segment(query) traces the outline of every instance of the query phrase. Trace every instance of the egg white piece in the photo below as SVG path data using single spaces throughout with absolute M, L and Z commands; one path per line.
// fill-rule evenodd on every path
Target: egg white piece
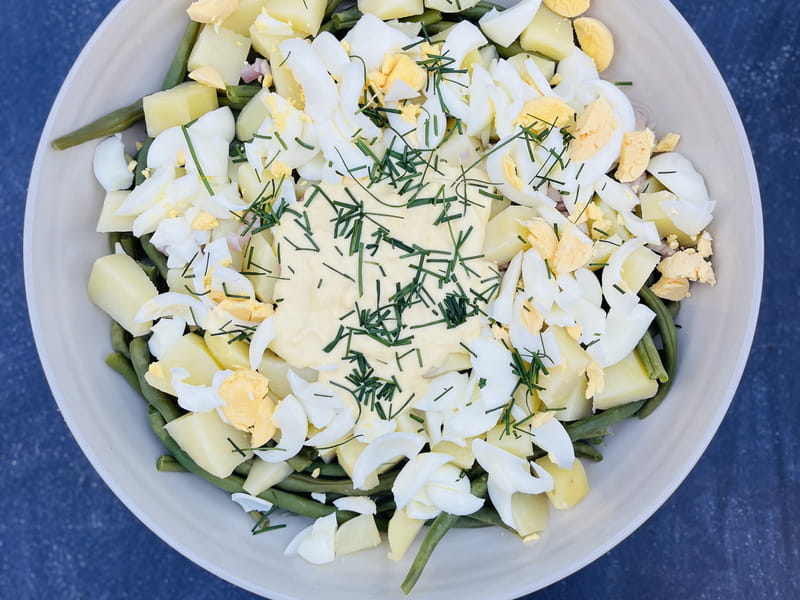
M 270 316 L 258 325 L 251 339 L 249 349 L 249 358 L 251 370 L 257 370 L 269 345 L 276 335 L 274 322 L 274 318 Z
M 619 362 L 631 353 L 644 335 L 655 318 L 655 313 L 647 307 L 641 304 L 637 304 L 631 308 L 619 305 L 610 307 L 606 321 L 606 332 L 598 338 L 598 342 L 587 348 L 587 352 L 600 367 L 606 368 Z
M 630 185 L 617 182 L 606 175 L 602 175 L 594 184 L 593 187 L 598 196 L 607 204 L 612 208 L 620 213 L 627 213 L 633 210 L 634 207 L 639 204 L 639 198 L 633 191 Z
M 501 343 L 491 338 L 480 337 L 472 341 L 469 345 L 473 370 L 473 375 L 483 382 L 480 392 L 484 407 L 488 411 L 492 411 L 507 403 L 516 387 L 518 378 L 511 369 L 512 357 L 511 352 Z
M 281 43 L 281 52 L 286 57 L 286 64 L 292 71 L 298 83 L 303 90 L 306 101 L 304 110 L 314 121 L 323 121 L 331 118 L 338 105 L 339 100 L 337 87 L 328 74 L 325 64 L 309 41 L 295 38 L 287 40 Z
M 364 496 L 344 496 L 333 501 L 333 504 L 338 510 L 354 512 L 360 514 L 375 515 L 377 510 L 375 502 L 371 498 Z
M 178 403 L 183 409 L 192 412 L 208 412 L 222 407 L 225 403 L 224 399 L 219 395 L 219 389 L 222 384 L 233 372 L 229 370 L 221 370 L 216 372 L 213 378 L 211 386 L 187 384 L 183 382 L 191 375 L 185 368 L 172 368 L 170 372 Z
M 273 507 L 272 503 L 256 496 L 244 493 L 233 493 L 231 496 L 231 500 L 235 502 L 246 512 L 269 512 Z
M 554 413 L 539 413 L 543 418 L 538 415 L 531 421 L 530 432 L 534 442 L 538 447 L 547 452 L 550 460 L 563 469 L 570 469 L 575 459 L 573 444 L 569 435 L 561 422 L 555 417 Z
M 320 32 L 311 43 L 312 46 L 330 74 L 337 80 L 342 80 L 342 75 L 344 70 L 350 62 L 350 58 L 340 42 L 334 35 L 329 32 Z
M 498 295 L 490 305 L 488 312 L 490 317 L 496 321 L 505 324 L 510 324 L 512 320 L 514 301 L 522 271 L 522 263 L 524 251 L 520 251 L 513 258 L 508 265 L 507 269 L 503 274 Z
M 127 190 L 133 184 L 134 174 L 128 167 L 128 161 L 125 156 L 125 148 L 119 133 L 102 141 L 97 147 L 95 151 L 93 165 L 95 177 L 103 188 L 107 191 Z
M 297 534 L 284 551 L 285 555 L 297 554 L 311 564 L 326 564 L 335 560 L 335 535 L 338 527 L 335 512 L 326 516 L 316 519 L 313 524 Z
M 360 57 L 367 72 L 377 71 L 381 65 L 385 55 L 400 52 L 402 48 L 413 44 L 419 40 L 409 36 L 385 23 L 380 19 L 368 13 L 363 15 L 352 29 L 348 32 L 343 41 L 350 45 L 350 55 Z
M 164 317 L 179 317 L 188 324 L 204 328 L 209 312 L 209 307 L 201 300 L 190 295 L 176 292 L 166 292 L 155 297 L 147 302 L 140 308 L 135 317 L 136 322 L 145 322 Z
M 301 403 L 311 423 L 321 431 L 307 440 L 306 445 L 314 447 L 326 447 L 336 443 L 351 431 L 356 423 L 357 409 L 349 400 L 343 399 L 336 388 L 320 382 L 309 383 L 296 374 L 293 370 L 289 369 L 287 376 L 293 394 Z
M 664 200 L 659 204 L 666 214 L 680 230 L 689 235 L 699 235 L 711 221 L 715 202 L 711 201 L 703 176 L 697 172 L 692 163 L 685 157 L 678 153 L 673 152 L 656 155 L 652 158 L 647 168 L 648 172 L 658 179 L 664 186 L 678 197 Z
M 270 463 L 278 463 L 283 462 L 297 455 L 304 445 L 308 431 L 308 422 L 306 414 L 301 404 L 293 395 L 289 395 L 279 402 L 272 415 L 272 420 L 280 432 L 280 437 L 277 441 L 277 449 L 261 450 L 254 451 L 256 455 L 263 460 Z
M 151 335 L 148 341 L 148 347 L 152 355 L 158 360 L 162 358 L 167 349 L 180 339 L 184 334 L 187 322 L 180 318 L 176 317 L 174 318 L 163 318 L 153 325 L 151 329 Z
M 376 471 L 383 464 L 402 457 L 412 458 L 418 454 L 426 442 L 425 438 L 418 434 L 401 432 L 394 432 L 382 436 L 372 441 L 360 454 L 354 466 L 352 480 L 355 489 L 365 489 L 366 482 L 370 475 Z
M 418 410 L 425 411 L 425 429 L 431 444 L 434 445 L 443 439 L 443 427 L 446 419 L 457 411 L 466 401 L 469 383 L 469 379 L 467 375 L 456 372 L 449 372 L 431 380 L 424 396 L 413 405 Z
M 171 182 L 175 180 L 175 168 L 164 168 L 155 170 L 152 175 L 141 184 L 133 189 L 114 214 L 117 216 L 138 216 L 151 207 L 157 202 L 164 197 L 166 188 Z
M 533 19 L 541 4 L 541 0 L 522 0 L 515 5 L 506 9 L 501 12 L 494 8 L 479 19 L 480 28 L 488 38 L 504 47 L 509 47 Z

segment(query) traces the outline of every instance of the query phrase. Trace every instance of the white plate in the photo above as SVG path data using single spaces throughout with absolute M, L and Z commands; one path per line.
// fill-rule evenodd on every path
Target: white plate
M 404 598 L 398 587 L 414 553 L 398 564 L 387 561 L 385 547 L 339 559 L 332 565 L 316 567 L 282 554 L 287 541 L 306 521 L 288 517 L 289 527 L 263 536 L 250 536 L 251 520 L 223 493 L 194 477 L 156 472 L 153 462 L 164 451 L 148 427 L 144 402 L 102 361 L 110 349 L 108 319 L 89 303 L 85 289 L 92 261 L 108 250 L 105 236 L 93 233 L 103 194 L 90 172 L 94 143 L 57 153 L 48 144 L 55 137 L 158 88 L 185 25 L 184 2 L 125 0 L 112 11 L 81 53 L 59 93 L 44 130 L 32 174 L 26 212 L 24 250 L 26 289 L 34 335 L 46 375 L 64 418 L 89 460 L 120 499 L 155 533 L 188 558 L 230 582 L 276 600 L 295 598 Z M 755 328 L 762 281 L 763 245 L 762 218 L 755 171 L 741 121 L 722 79 L 702 45 L 676 10 L 664 0 L 603 0 L 591 12 L 607 23 L 616 35 L 618 52 L 607 79 L 635 82 L 626 91 L 655 117 L 658 134 L 675 131 L 684 135 L 680 147 L 706 177 L 712 195 L 718 202 L 713 226 L 718 287 L 698 289 L 681 314 L 679 373 L 668 399 L 650 419 L 616 427 L 606 449 L 604 462 L 587 467 L 593 491 L 576 509 L 553 515 L 551 525 L 540 541 L 523 545 L 516 537 L 498 529 L 453 531 L 443 540 L 414 591 L 416 599 L 507 599 L 534 591 L 573 573 L 615 546 L 648 518 L 672 493 L 699 459 L 727 410 L 745 365 Z

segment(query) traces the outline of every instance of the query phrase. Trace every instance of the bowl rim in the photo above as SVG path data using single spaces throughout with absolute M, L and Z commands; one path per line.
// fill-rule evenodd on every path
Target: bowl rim
M 632 513 L 627 525 L 578 561 L 551 572 L 534 587 L 519 584 L 514 592 L 518 597 L 544 588 L 579 571 L 618 545 L 642 525 L 665 503 L 695 467 L 715 435 L 732 402 L 748 361 L 758 322 L 764 275 L 764 237 L 763 214 L 759 184 L 751 147 L 741 118 L 730 91 L 715 62 L 695 31 L 670 0 L 655 0 L 669 12 L 690 40 L 713 78 L 710 83 L 720 90 L 743 155 L 750 196 L 753 202 L 755 239 L 754 256 L 754 284 L 750 295 L 748 319 L 734 369 L 730 375 L 724 396 L 701 438 L 671 480 L 662 482 L 662 491 L 653 502 Z M 252 583 L 208 561 L 190 547 L 173 538 L 129 496 L 115 474 L 108 470 L 83 434 L 74 424 L 68 402 L 65 401 L 52 365 L 54 360 L 48 353 L 38 311 L 34 301 L 38 294 L 33 275 L 32 237 L 34 214 L 44 155 L 50 145 L 58 112 L 66 97 L 66 92 L 99 39 L 110 25 L 132 0 L 120 0 L 103 20 L 82 48 L 61 85 L 49 111 L 36 152 L 27 190 L 23 232 L 23 266 L 27 309 L 36 348 L 45 376 L 60 413 L 82 451 L 101 478 L 119 500 L 149 529 L 172 548 L 202 568 L 243 589 L 259 595 L 264 591 Z M 294 597 L 269 591 L 272 600 L 294 600 Z

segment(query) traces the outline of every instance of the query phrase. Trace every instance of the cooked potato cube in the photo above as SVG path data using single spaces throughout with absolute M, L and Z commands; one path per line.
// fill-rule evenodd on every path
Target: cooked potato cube
M 574 48 L 572 23 L 569 19 L 559 16 L 546 7 L 542 5 L 532 21 L 523 32 L 520 37 L 520 44 L 524 50 L 537 52 L 556 61 L 562 60 L 571 54 Z
M 562 363 L 556 367 L 549 368 L 548 374 L 540 376 L 539 385 L 543 387 L 538 393 L 540 399 L 549 409 L 559 409 L 555 414 L 558 419 L 566 421 L 585 418 L 591 415 L 591 403 L 586 397 L 587 380 L 585 371 L 592 361 L 586 352 L 562 327 L 552 327 L 547 330 L 552 331 L 554 335 L 562 356 Z
M 504 423 L 501 423 L 496 426 L 487 432 L 486 437 L 487 442 L 512 454 L 521 458 L 527 458 L 533 454 L 533 441 L 531 435 L 524 433 L 515 431 L 512 426 L 510 432 L 506 432 Z
M 257 93 L 245 106 L 240 112 L 236 122 L 236 131 L 238 139 L 242 141 L 248 141 L 252 139 L 254 134 L 257 133 L 265 119 L 270 113 L 269 109 L 265 101 L 266 96 L 271 93 L 267 88 Z
M 223 21 L 221 26 L 242 36 L 249 36 L 249 29 L 266 4 L 268 0 L 239 0 L 239 8 Z
M 468 469 L 472 467 L 475 461 L 475 458 L 471 450 L 471 446 L 468 442 L 464 448 L 450 441 L 440 441 L 431 448 L 432 452 L 447 454 L 453 457 L 452 463 L 463 469 Z
M 523 206 L 511 206 L 491 219 L 487 225 L 484 247 L 484 254 L 486 259 L 495 261 L 499 264 L 504 264 L 508 262 L 521 250 L 526 246 L 527 242 L 523 241 L 528 231 L 524 222 L 534 217 L 536 213 L 535 209 Z
M 314 36 L 318 33 L 323 19 L 326 7 L 326 0 L 266 0 L 264 7 L 267 13 L 274 18 L 291 23 L 294 29 L 302 33 Z
M 444 13 L 451 13 L 463 11 L 473 7 L 478 4 L 479 0 L 424 0 L 424 7 L 428 9 L 438 10 Z
M 252 495 L 258 495 L 282 481 L 295 470 L 285 462 L 275 463 L 269 463 L 259 458 L 256 458 L 243 486 L 244 491 Z
M 645 247 L 640 247 L 631 254 L 625 261 L 622 268 L 622 278 L 629 290 L 635 293 L 639 291 L 653 271 L 660 260 L 660 256 L 654 252 Z
M 535 462 L 543 468 L 554 478 L 554 488 L 547 495 L 555 509 L 563 510 L 570 509 L 579 503 L 588 493 L 590 488 L 582 462 L 576 458 L 571 469 L 562 469 L 550 461 L 548 457 L 543 457 Z
M 222 368 L 234 370 L 246 368 L 249 368 L 249 344 L 243 341 L 234 341 L 235 334 L 220 334 L 220 332 L 205 331 L 204 339 L 209 351 L 215 360 L 219 363 Z
M 252 452 L 236 452 L 232 446 L 230 440 L 240 448 L 250 447 L 250 435 L 223 422 L 215 411 L 201 413 L 189 413 L 168 423 L 165 428 L 179 446 L 202 468 L 215 477 L 224 478 L 230 476 L 237 466 L 252 456 Z
M 370 13 L 383 20 L 397 19 L 422 14 L 424 10 L 423 0 L 358 0 L 358 8 L 363 13 Z
M 107 192 L 105 197 L 96 229 L 97 233 L 122 232 L 129 232 L 133 230 L 133 223 L 136 216 L 119 216 L 115 215 L 116 212 L 131 192 L 124 190 Z
M 388 539 L 390 550 L 388 558 L 393 561 L 398 561 L 402 560 L 411 544 L 423 525 L 424 521 L 409 518 L 405 510 L 396 510 L 389 522 L 388 529 Z
M 176 395 L 172 382 L 171 368 L 182 368 L 189 372 L 189 377 L 184 382 L 193 385 L 211 385 L 214 375 L 220 367 L 211 354 L 203 338 L 194 333 L 188 333 L 165 349 L 160 360 L 151 364 L 150 368 L 145 375 L 146 381 L 152 386 L 168 394 Z
M 134 260 L 126 254 L 112 254 L 97 259 L 93 265 L 88 284 L 89 299 L 135 337 L 145 335 L 152 326 L 152 321 L 137 323 L 134 317 L 143 304 L 157 296 L 158 292 L 149 278 Z
M 248 278 L 252 283 L 257 297 L 261 302 L 272 303 L 274 299 L 274 289 L 277 278 L 280 274 L 280 266 L 276 255 L 272 248 L 269 237 L 265 231 L 252 236 L 244 252 L 242 268 Z
M 525 537 L 538 533 L 546 529 L 549 521 L 549 509 L 547 496 L 544 494 L 537 494 L 533 495 L 529 494 L 514 493 L 511 500 L 512 515 L 517 528 L 517 532 L 520 536 Z
M 691 236 L 678 229 L 668 215 L 661 206 L 662 201 L 675 198 L 674 194 L 666 190 L 644 193 L 640 194 L 642 220 L 654 222 L 658 231 L 659 235 L 663 238 L 673 235 L 677 236 L 678 241 L 682 247 L 694 247 L 697 241 L 696 237 Z
M 340 525 L 335 536 L 335 551 L 337 556 L 344 555 L 367 549 L 373 548 L 379 545 L 381 540 L 380 535 L 373 516 L 368 514 L 362 514 Z
M 602 392 L 594 396 L 594 409 L 603 410 L 654 396 L 658 389 L 658 383 L 650 378 L 636 351 L 635 350 L 621 361 L 604 369 L 604 388 Z
M 196 82 L 186 82 L 171 89 L 143 97 L 143 104 L 147 134 L 151 137 L 155 137 L 165 130 L 175 126 L 184 125 L 219 107 L 216 91 L 212 88 Z
M 238 84 L 241 78 L 241 72 L 250 50 L 250 39 L 226 29 L 212 25 L 205 25 L 199 34 L 188 60 L 188 70 L 192 71 L 204 67 L 210 67 L 219 73 L 226 85 L 230 86 Z

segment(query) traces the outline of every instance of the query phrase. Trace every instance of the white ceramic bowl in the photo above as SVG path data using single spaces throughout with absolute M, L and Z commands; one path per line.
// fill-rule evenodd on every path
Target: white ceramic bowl
M 223 493 L 194 477 L 156 472 L 153 461 L 164 451 L 149 429 L 143 401 L 102 361 L 109 348 L 107 318 L 89 303 L 85 289 L 91 263 L 108 248 L 105 236 L 93 233 L 103 194 L 90 173 L 94 143 L 57 153 L 47 143 L 54 137 L 158 88 L 185 24 L 185 2 L 125 0 L 115 8 L 83 50 L 59 93 L 44 130 L 32 174 L 25 221 L 25 275 L 30 314 L 39 353 L 52 390 L 68 426 L 95 468 L 120 499 L 155 533 L 188 558 L 230 582 L 276 600 L 292 598 L 403 598 L 399 585 L 414 553 L 397 565 L 386 560 L 386 547 L 337 560 L 332 566 L 312 567 L 301 559 L 282 556 L 286 542 L 306 522 L 292 517 L 288 528 L 263 536 L 251 536 L 249 518 Z M 633 81 L 635 86 L 626 89 L 638 104 L 649 107 L 658 132 L 679 131 L 684 137 L 680 147 L 703 173 L 718 204 L 713 229 L 718 287 L 698 289 L 681 313 L 679 375 L 665 403 L 648 420 L 616 426 L 602 462 L 587 467 L 593 491 L 574 511 L 555 513 L 542 540 L 523 545 L 517 538 L 498 529 L 453 531 L 444 539 L 415 590 L 416 599 L 504 599 L 523 595 L 563 578 L 605 553 L 643 523 L 673 492 L 700 457 L 725 414 L 745 365 L 755 327 L 762 282 L 763 242 L 761 211 L 755 172 L 744 130 L 725 84 L 702 45 L 676 10 L 666 0 L 604 0 L 592 11 L 615 32 L 619 52 L 607 79 Z

